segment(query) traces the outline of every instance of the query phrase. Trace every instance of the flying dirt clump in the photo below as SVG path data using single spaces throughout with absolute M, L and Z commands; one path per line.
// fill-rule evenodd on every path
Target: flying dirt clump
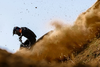
M 32 48 L 32 49 L 28 51 L 24 49 L 20 50 L 15 54 L 18 54 L 23 55 L 23 54 L 27 57 L 37 61 L 45 60 L 50 61 L 64 61 L 70 59 L 68 58 L 73 59 L 75 55 L 75 54 L 83 50 L 85 45 L 86 47 L 90 41 L 91 42 L 95 37 L 99 37 L 100 31 L 100 10 L 99 12 L 100 8 L 100 1 L 98 0 L 94 5 L 85 12 L 80 15 L 79 16 L 75 22 L 73 26 L 68 26 L 68 25 L 63 23 L 59 23 L 59 21 L 54 21 L 53 24 L 55 27 L 55 29 L 47 33 L 43 36 L 42 37 L 42 38 L 38 40 Z

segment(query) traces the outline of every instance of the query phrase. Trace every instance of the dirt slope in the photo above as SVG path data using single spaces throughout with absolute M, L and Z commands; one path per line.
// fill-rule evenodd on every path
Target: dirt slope
M 72 64 L 76 64 L 79 63 L 89 65 L 94 67 L 95 65 L 95 67 L 98 66 L 100 67 L 100 37 L 99 39 L 95 38 L 94 39 L 91 43 L 88 43 L 90 44 L 86 47 L 87 48 L 83 50 L 83 51 L 76 55 L 76 56 L 73 60 L 74 63 Z M 69 61 L 68 62 L 69 64 Z
M 88 65 L 81 64 L 79 63 L 75 65 L 71 62 L 71 63 L 66 62 L 62 63 L 55 63 L 57 62 L 47 63 L 46 61 L 42 61 L 38 62 L 30 59 L 29 58 L 25 58 L 21 56 L 19 56 L 15 54 L 8 53 L 6 50 L 1 50 L 0 48 L 0 67 L 64 67 L 69 66 L 67 67 L 80 66 L 90 66 Z M 92 59 L 92 58 L 91 57 L 91 59 Z M 69 60 L 69 62 L 70 62 L 70 61 Z
M 58 62 L 60 63 L 56 62 L 49 63 L 44 60 L 38 62 L 30 59 L 28 58 L 26 58 L 21 55 L 21 56 L 14 54 L 9 53 L 5 50 L 1 50 L 0 48 L 0 67 L 58 67 L 71 66 L 69 67 L 80 66 L 78 67 L 83 66 L 89 67 L 92 66 L 100 66 L 100 39 L 94 38 L 94 39 L 90 44 L 89 42 L 89 46 L 85 47 L 87 48 L 85 49 L 81 52 L 78 54 L 76 54 L 76 57 L 72 60 L 67 61 L 63 62 Z

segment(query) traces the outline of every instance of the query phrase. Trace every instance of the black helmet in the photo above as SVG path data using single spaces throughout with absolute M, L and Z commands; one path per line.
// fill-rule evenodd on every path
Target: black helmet
M 20 28 L 16 26 L 17 27 L 14 27 L 13 31 L 13 35 L 16 34 L 20 36 L 20 31 L 19 33 Z

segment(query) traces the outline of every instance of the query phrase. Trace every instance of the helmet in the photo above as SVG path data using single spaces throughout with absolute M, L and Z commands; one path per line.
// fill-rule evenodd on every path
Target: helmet
M 13 31 L 13 35 L 16 34 L 20 36 L 21 33 L 19 32 L 20 30 L 20 28 L 16 26 L 17 27 L 14 27 Z

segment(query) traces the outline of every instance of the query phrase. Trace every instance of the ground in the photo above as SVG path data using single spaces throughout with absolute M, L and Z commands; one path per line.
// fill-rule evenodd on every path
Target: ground
M 82 51 L 78 54 L 76 56 L 73 60 L 70 60 L 63 62 L 64 61 L 60 62 L 53 62 L 49 63 L 51 62 L 47 62 L 44 60 L 43 62 L 43 60 L 38 62 L 30 59 L 29 58 L 25 58 L 22 56 L 21 56 L 14 54 L 10 53 L 5 50 L 0 49 L 0 66 L 3 67 L 46 67 L 44 66 L 49 67 L 58 67 L 71 66 L 69 67 L 78 66 L 89 66 L 87 67 L 92 66 L 96 66 L 94 67 L 99 66 L 100 66 L 100 38 L 96 39 L 98 38 L 94 38 L 94 39 L 90 44 L 89 42 L 89 46 L 88 46 Z

